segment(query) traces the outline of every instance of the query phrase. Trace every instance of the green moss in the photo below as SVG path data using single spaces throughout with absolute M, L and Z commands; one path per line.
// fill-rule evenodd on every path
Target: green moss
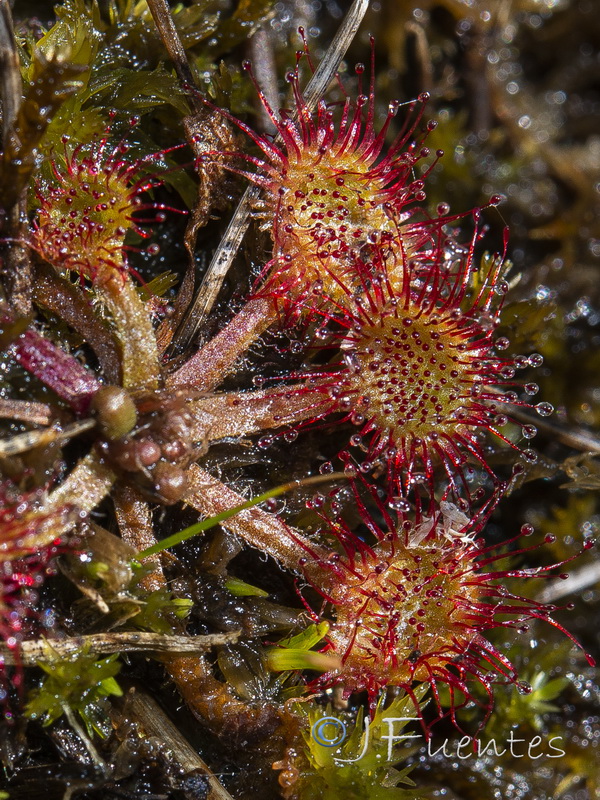
M 46 727 L 70 711 L 78 714 L 83 721 L 90 736 L 96 733 L 103 737 L 108 736 L 111 728 L 107 713 L 108 707 L 107 699 L 111 696 L 120 696 L 122 692 L 115 678 L 121 668 L 118 653 L 99 660 L 88 648 L 84 648 L 77 657 L 60 658 L 53 649 L 50 644 L 46 643 L 47 659 L 38 663 L 41 669 L 46 673 L 39 687 L 31 692 L 25 710 L 26 715 L 32 719 L 39 719 Z
M 298 704 L 297 709 L 305 719 L 304 735 L 308 768 L 302 771 L 296 796 L 301 800 L 338 800 L 342 797 L 349 800 L 418 800 L 420 795 L 409 775 L 411 768 L 402 764 L 415 750 L 410 744 L 412 731 L 407 731 L 408 718 L 415 718 L 417 714 L 412 699 L 406 696 L 398 696 L 388 706 L 380 700 L 373 718 L 367 723 L 362 707 L 353 719 L 350 714 L 336 712 L 329 706 Z M 428 688 L 421 685 L 414 690 L 415 699 L 422 701 Z M 392 725 L 385 720 L 396 718 Z M 399 739 L 390 740 L 390 735 Z

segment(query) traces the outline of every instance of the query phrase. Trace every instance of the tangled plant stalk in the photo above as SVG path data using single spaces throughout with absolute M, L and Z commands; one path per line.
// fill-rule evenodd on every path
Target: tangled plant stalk
M 558 615 L 566 606 L 541 601 L 535 578 L 565 579 L 557 570 L 592 549 L 593 530 L 569 548 L 546 534 L 543 548 L 524 541 L 535 529 L 511 504 L 530 480 L 557 478 L 561 463 L 530 445 L 553 408 L 531 376 L 542 367 L 544 318 L 507 257 L 511 246 L 494 191 L 452 214 L 435 181 L 445 159 L 428 92 L 380 107 L 375 38 L 371 37 L 369 85 L 363 64 L 315 103 L 305 95 L 303 72 L 315 72 L 306 33 L 287 81 L 292 109 L 274 109 L 250 63 L 244 82 L 216 63 L 221 54 L 244 41 L 248 26 L 241 5 L 229 20 L 200 14 L 200 7 L 116 1 L 103 10 L 85 0 L 65 0 L 49 28 L 21 24 L 17 37 L 3 4 L 3 154 L 4 288 L 0 317 L 3 352 L 0 542 L 0 625 L 5 735 L 16 742 L 15 716 L 26 712 L 32 732 L 47 727 L 49 744 L 67 724 L 80 744 L 79 759 L 97 770 L 85 787 L 126 797 L 153 781 L 152 796 L 326 796 L 355 788 L 355 797 L 430 797 L 413 764 L 396 771 L 379 762 L 367 735 L 371 724 L 380 743 L 386 708 L 410 710 L 425 738 L 456 729 L 475 738 L 521 702 L 524 724 L 536 729 L 556 686 L 546 673 L 565 668 L 549 649 L 533 678 L 523 651 L 543 637 L 574 646 L 568 662 L 589 676 L 596 660 Z M 194 258 L 218 232 L 211 212 L 226 209 L 246 182 L 254 187 L 242 202 L 254 235 L 246 241 L 252 268 L 239 259 L 231 267 L 235 289 L 211 313 L 188 348 L 182 332 L 190 328 Z M 176 691 L 202 732 L 192 747 L 178 730 L 169 748 L 141 746 L 162 712 L 153 706 L 153 681 L 165 705 Z M 335 712 L 354 724 L 352 739 L 334 752 L 356 771 L 336 773 L 313 734 L 321 716 Z M 357 0 L 325 60 L 332 80 L 366 5 Z M 119 658 L 119 641 L 135 646 L 141 634 L 158 637 L 154 655 Z M 262 108 L 274 131 L 267 135 L 239 117 L 251 101 Z M 25 642 L 40 638 L 40 671 L 22 667 Z M 212 81 L 206 95 L 189 83 L 207 62 Z M 390 740 L 388 758 L 407 760 L 413 751 Z M 231 780 L 218 780 L 223 753 L 234 765 Z M 271 13 L 269 3 L 255 2 L 256 26 Z M 114 756 L 117 741 L 131 754 L 126 768 Z M 220 248 L 236 249 L 241 235 L 227 234 Z M 23 780 L 17 763 L 10 766 L 9 787 Z M 581 468 L 595 489 L 594 461 Z M 577 440 L 564 426 L 556 428 L 566 442 Z M 164 39 L 176 72 L 165 67 Z M 484 251 L 487 234 L 500 252 Z M 254 764 L 249 787 L 240 777 Z M 347 759 L 360 742 L 362 757 Z

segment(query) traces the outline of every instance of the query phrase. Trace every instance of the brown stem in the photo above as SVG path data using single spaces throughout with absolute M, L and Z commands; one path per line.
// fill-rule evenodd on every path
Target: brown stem
M 280 711 L 273 705 L 268 703 L 255 708 L 239 699 L 226 684 L 216 679 L 208 662 L 199 653 L 191 656 L 168 653 L 162 657 L 163 663 L 183 699 L 195 715 L 214 732 L 226 741 L 246 741 L 264 738 L 272 741 L 273 734 L 281 726 Z M 147 504 L 135 497 L 136 491 L 123 488 L 118 492 L 115 504 L 121 532 L 130 544 L 138 550 L 143 549 L 156 541 L 152 532 L 149 508 Z M 164 588 L 167 584 L 161 565 L 157 562 L 157 567 L 151 574 L 145 588 L 149 590 Z M 273 759 L 280 756 L 280 752 L 273 752 Z
M 567 446 L 585 452 L 600 453 L 600 439 L 591 432 L 578 427 L 567 427 L 557 421 L 550 421 L 512 404 L 504 404 L 509 415 L 518 420 L 532 425 L 545 435 L 555 439 Z M 504 394 L 503 390 L 488 387 L 487 391 L 500 396 Z
M 34 666 L 40 662 L 52 663 L 55 658 L 67 658 L 81 652 L 82 648 L 88 649 L 99 655 L 126 652 L 149 652 L 175 654 L 196 654 L 204 653 L 215 646 L 232 644 L 238 640 L 239 632 L 190 636 L 163 634 L 151 632 L 128 631 L 120 632 L 97 633 L 58 639 L 45 638 L 20 642 L 17 650 L 4 643 L 0 643 L 0 654 L 5 664 L 13 665 Z
M 10 148 L 10 138 L 14 133 L 13 127 L 16 120 L 22 97 L 22 82 L 19 65 L 19 61 L 14 34 L 12 17 L 8 0 L 0 0 L 0 90 L 2 102 L 3 123 L 3 147 L 5 151 Z
M 116 486 L 113 496 L 116 516 L 122 539 L 137 551 L 146 549 L 156 544 L 157 540 L 153 533 L 152 516 L 148 502 L 144 500 L 136 489 L 126 484 Z M 145 576 L 141 582 L 142 588 L 149 593 L 163 588 L 166 584 L 159 556 L 154 556 L 144 560 L 144 563 L 154 564 L 154 569 Z
M 61 441 L 65 441 L 95 427 L 95 421 L 90 419 L 76 421 L 63 427 L 59 424 L 44 428 L 28 431 L 0 440 L 0 457 L 12 456 L 30 451 L 35 448 L 44 446 Z
M 277 68 L 275 60 L 273 39 L 268 27 L 263 26 L 257 30 L 248 42 L 249 56 L 252 63 L 254 74 L 258 77 L 261 88 L 271 108 L 276 110 L 280 105 Z M 276 134 L 276 129 L 263 104 L 255 101 L 260 121 L 260 126 L 265 133 Z
M 272 706 L 253 708 L 235 696 L 228 686 L 215 678 L 210 665 L 198 653 L 193 656 L 166 654 L 162 659 L 166 669 L 173 680 L 181 696 L 193 712 L 216 733 L 223 738 L 257 736 L 257 729 L 264 732 L 264 736 L 270 735 L 279 725 L 278 711 Z M 126 536 L 128 543 L 138 551 L 156 542 L 152 531 L 148 505 L 135 497 L 135 491 L 122 488 L 116 497 L 116 509 L 122 534 Z M 144 588 L 150 590 L 165 588 L 167 584 L 161 565 L 158 563 Z
M 302 383 L 287 387 L 249 392 L 236 392 L 211 395 L 190 403 L 190 409 L 194 418 L 192 436 L 195 441 L 216 441 L 224 438 L 248 435 L 288 425 L 295 425 L 307 419 L 327 413 L 331 404 L 330 397 L 320 392 L 314 392 Z
M 234 800 L 226 790 L 178 729 L 153 698 L 138 688 L 129 691 L 125 697 L 121 713 L 117 713 L 113 706 L 111 716 L 119 741 L 131 739 L 132 743 L 142 741 L 153 740 L 160 741 L 169 755 L 170 762 L 184 773 L 196 773 L 197 771 L 206 776 L 209 786 L 208 800 Z M 133 725 L 135 733 L 131 733 Z
M 6 251 L 6 257 L 4 267 L 7 297 L 11 307 L 19 316 L 27 316 L 31 314 L 32 280 L 32 269 L 29 249 L 20 243 L 26 239 L 28 228 L 26 206 L 26 190 L 24 190 L 15 204 L 9 212 L 7 229 L 12 243 L 5 247 Z
M 110 384 L 121 384 L 121 369 L 119 348 L 114 335 L 92 310 L 89 300 L 84 296 L 79 287 L 72 284 L 59 275 L 47 263 L 43 262 L 36 265 L 34 291 L 34 298 L 37 303 L 55 314 L 81 335 L 94 351 L 100 363 L 104 377 Z
M 323 562 L 331 555 L 329 550 L 308 540 L 299 532 L 288 526 L 276 516 L 257 508 L 252 508 L 239 513 L 222 524 L 226 528 L 242 537 L 249 544 L 269 554 L 285 567 L 294 571 L 298 569 L 299 558 L 310 557 Z M 245 503 L 247 499 L 241 496 L 195 464 L 188 471 L 190 486 L 184 498 L 187 503 L 196 509 L 205 517 L 210 517 Z
M 281 711 L 270 702 L 252 706 L 237 698 L 229 687 L 214 677 L 211 667 L 204 658 L 189 656 L 169 656 L 163 660 L 181 695 L 194 714 L 222 739 L 230 744 L 239 744 L 264 740 L 269 741 L 269 748 L 274 750 L 274 758 L 278 754 L 275 746 L 277 737 L 273 735 L 281 725 Z
M 222 382 L 223 378 L 233 367 L 235 363 L 248 348 L 276 319 L 276 313 L 274 305 L 270 299 L 259 298 L 248 302 L 220 333 L 204 346 L 181 367 L 167 379 L 167 387 L 172 388 L 189 385 L 202 391 L 211 391 Z
M 244 742 L 268 739 L 273 748 L 273 760 L 282 754 L 274 748 L 280 746 L 279 737 L 272 736 L 281 726 L 281 713 L 272 703 L 254 707 L 239 699 L 227 685 L 214 677 L 211 665 L 200 655 L 192 656 L 167 654 L 161 659 L 185 702 L 196 716 L 220 737 L 229 742 Z M 139 550 L 154 542 L 148 505 L 136 498 L 134 490 L 121 489 L 117 496 L 116 508 L 122 532 L 127 536 L 129 544 Z M 146 588 L 164 588 L 167 584 L 161 565 L 157 563 L 157 568 L 151 575 L 151 583 Z

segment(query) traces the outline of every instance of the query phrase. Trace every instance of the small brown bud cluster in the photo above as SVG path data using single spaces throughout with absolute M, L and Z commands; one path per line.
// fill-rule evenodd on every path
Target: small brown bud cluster
M 92 401 L 91 408 L 97 419 L 98 427 L 103 437 L 98 446 L 102 454 L 115 468 L 124 473 L 150 498 L 164 504 L 171 504 L 180 500 L 187 486 L 185 470 L 197 454 L 191 432 L 192 416 L 187 407 L 188 393 L 172 393 L 168 396 L 160 392 L 151 393 L 135 396 L 120 386 L 105 386 L 97 392 Z

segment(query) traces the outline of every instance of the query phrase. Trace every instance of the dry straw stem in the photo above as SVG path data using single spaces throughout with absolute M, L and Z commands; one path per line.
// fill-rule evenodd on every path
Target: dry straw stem
M 16 650 L 4 644 L 0 644 L 0 654 L 5 664 L 11 665 L 34 666 L 39 662 L 47 662 L 58 658 L 62 659 L 77 655 L 85 648 L 99 655 L 127 652 L 147 652 L 181 654 L 196 654 L 203 653 L 215 646 L 228 645 L 236 642 L 239 636 L 239 632 L 193 636 L 169 635 L 147 632 L 124 632 L 120 633 L 100 633 L 60 639 L 44 639 L 21 642 Z
M 95 420 L 87 419 L 75 422 L 62 428 L 58 424 L 42 430 L 34 430 L 15 435 L 6 439 L 0 440 L 0 457 L 13 456 L 30 450 L 36 447 L 44 446 L 54 442 L 65 441 L 96 426 Z M 31 421 L 31 417 L 27 417 L 27 421 Z M 31 404 L 40 406 L 43 404 Z
M 206 800 L 234 800 L 211 771 L 206 763 L 190 745 L 170 719 L 151 697 L 139 689 L 130 689 L 124 700 L 124 706 L 120 714 L 113 706 L 111 717 L 117 731 L 123 723 L 127 731 L 134 722 L 142 740 L 156 738 L 169 753 L 173 762 L 179 766 L 184 773 L 200 772 L 204 774 L 210 787 Z
M 167 0 L 148 0 L 148 5 L 156 26 L 169 56 L 174 65 L 179 79 L 182 83 L 192 87 L 196 86 L 193 74 L 184 48 L 173 20 Z M 189 98 L 193 111 L 197 113 L 202 110 L 202 104 L 197 94 L 191 94 Z
M 46 426 L 51 424 L 53 417 L 52 409 L 48 404 L 32 401 L 0 398 L 0 418 L 4 418 L 26 422 L 33 424 Z
M 577 450 L 594 454 L 600 453 L 600 439 L 590 432 L 580 428 L 565 425 L 539 417 L 517 406 L 510 405 L 510 413 L 515 419 L 533 425 L 545 434 L 556 439 L 567 447 L 571 447 Z M 497 394 L 501 394 L 500 390 L 490 387 L 489 392 Z

